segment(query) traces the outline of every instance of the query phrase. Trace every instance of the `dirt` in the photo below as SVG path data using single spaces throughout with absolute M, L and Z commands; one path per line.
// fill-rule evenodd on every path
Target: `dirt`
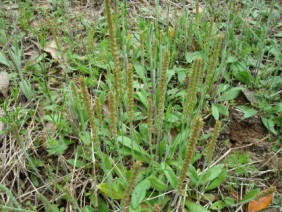
M 228 125 L 230 133 L 229 137 L 231 142 L 237 146 L 242 145 L 252 144 L 250 143 L 256 144 L 260 141 L 267 137 L 268 133 L 258 116 L 256 116 L 246 119 L 243 118 L 243 114 L 239 112 L 234 109 L 233 108 L 230 114 L 230 121 Z
M 234 108 L 229 111 L 230 113 L 229 123 L 223 133 L 228 138 L 233 148 L 240 147 L 246 147 L 235 150 L 244 153 L 249 152 L 251 155 L 252 161 L 256 161 L 256 167 L 261 173 L 261 178 L 268 179 L 267 182 L 269 185 L 276 186 L 277 191 L 280 192 L 282 191 L 282 183 L 277 180 L 282 174 L 282 159 L 280 155 L 272 149 L 271 135 L 266 129 L 258 116 L 254 116 L 245 120 L 242 113 Z M 272 170 L 273 172 L 269 172 Z

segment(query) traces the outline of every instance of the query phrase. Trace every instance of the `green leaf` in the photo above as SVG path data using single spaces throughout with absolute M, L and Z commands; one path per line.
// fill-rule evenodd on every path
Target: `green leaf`
M 169 83 L 171 79 L 175 74 L 175 70 L 174 69 L 171 69 L 167 70 L 167 85 Z
M 185 55 L 185 58 L 187 63 L 191 63 L 198 57 L 202 57 L 202 52 L 201 51 L 197 51 L 192 53 L 187 52 Z
M 65 142 L 63 138 L 57 139 L 51 137 L 51 138 L 48 139 L 46 143 L 47 150 L 50 155 L 60 155 L 64 153 L 64 152 L 68 147 L 67 143 Z
M 219 187 L 221 183 L 222 184 L 224 182 L 227 176 L 227 171 L 225 168 L 220 174 L 220 175 L 213 180 L 207 187 L 205 190 L 206 191 L 213 190 L 215 188 Z
M 176 188 L 178 179 L 177 178 L 174 172 L 168 164 L 164 163 L 162 163 L 161 166 L 164 172 L 164 173 L 168 180 L 170 184 L 173 188 Z
M 152 188 L 158 191 L 163 192 L 161 191 L 166 191 L 167 189 L 167 185 L 158 178 L 156 178 L 156 177 L 152 175 L 153 176 L 151 176 L 147 179 L 150 181 L 151 185 Z
M 203 173 L 200 177 L 200 184 L 202 185 L 207 183 L 210 182 L 216 178 L 222 173 L 224 169 L 224 165 L 223 164 L 219 164 L 219 165 L 214 166 L 210 168 L 207 172 Z
M 244 105 L 239 106 L 237 107 L 242 110 L 244 114 L 244 118 L 249 118 L 255 115 L 257 112 L 256 110 Z
M 147 84 L 146 83 L 145 70 L 143 66 L 139 64 L 134 64 L 134 68 L 138 76 L 142 79 L 143 83 Z
M 88 205 L 86 207 L 85 205 L 84 211 L 87 212 L 91 212 L 96 210 L 92 207 Z
M 110 210 L 107 204 L 104 200 L 103 198 L 99 197 L 98 200 L 98 211 L 101 211 L 106 212 L 110 211 Z M 92 212 L 95 210 L 91 210 L 88 212 Z
M 6 66 L 11 69 L 13 69 L 13 66 L 10 60 L 8 60 L 6 56 L 1 52 L 0 53 L 0 63 Z
M 198 184 L 199 180 L 199 177 L 197 171 L 194 167 L 194 166 L 190 164 L 188 171 L 188 176 L 190 180 L 191 178 L 191 183 L 194 185 Z
M 265 127 L 274 134 L 277 135 L 277 133 L 274 128 L 274 124 L 272 120 L 273 119 L 269 119 L 262 117 L 261 119 Z
M 177 71 L 178 77 L 178 81 L 181 83 L 179 84 L 183 84 L 185 81 L 187 74 L 186 69 L 180 69 L 182 70 L 176 69 L 180 71 L 178 73 Z
M 145 92 L 143 91 L 138 91 L 140 92 L 136 92 L 137 97 L 135 98 L 138 100 L 147 108 L 148 104 L 147 102 L 147 98 Z
M 147 155 L 141 154 L 137 152 L 134 152 L 134 159 L 141 161 L 143 163 L 147 163 L 151 162 L 149 161 L 150 157 L 147 153 Z M 131 148 L 125 147 L 121 148 L 120 147 L 120 152 L 125 156 L 131 156 L 132 158 L 132 152 Z
M 223 115 L 224 116 L 229 116 L 229 114 L 228 107 L 224 105 L 220 104 L 215 104 L 219 112 L 219 114 Z
M 223 199 L 225 200 L 223 201 L 227 204 L 226 205 L 230 206 L 228 205 L 233 205 L 234 203 L 234 199 L 231 197 L 227 197 Z
M 84 161 L 80 160 L 68 159 L 67 161 L 70 165 L 74 166 L 75 164 L 75 168 L 80 168 L 85 166 L 86 164 Z
M 105 195 L 108 197 L 115 199 L 122 199 L 123 195 L 124 192 L 120 190 L 122 190 L 119 185 L 119 183 L 118 185 L 116 180 L 115 182 L 110 184 L 104 183 L 100 183 L 102 184 L 97 185 L 98 189 Z M 113 188 L 116 187 L 116 189 Z M 119 188 L 121 189 L 118 189 Z
M 247 203 L 255 198 L 255 196 L 259 193 L 260 189 L 252 189 L 254 190 L 250 190 L 242 199 L 243 200 L 238 201 L 240 202 L 234 205 L 231 206 L 235 206 L 240 205 Z
M 216 105 L 212 104 L 212 114 L 215 120 L 218 120 L 219 118 L 219 111 Z
M 146 151 L 139 145 L 134 141 L 133 141 L 129 138 L 125 136 L 118 136 L 117 140 L 123 145 L 127 147 L 128 148 L 133 149 L 135 152 L 140 153 L 140 154 L 145 156 L 148 155 Z M 149 159 L 149 156 L 148 157 Z
M 29 101 L 33 99 L 35 95 L 34 91 L 31 86 L 30 82 L 25 80 L 21 80 L 23 81 L 20 81 L 19 85 L 21 89 L 21 90 L 24 95 Z
M 282 111 L 282 102 L 279 103 L 275 105 L 275 106 L 270 109 L 270 112 L 273 113 L 281 113 Z
M 221 200 L 219 200 L 217 201 L 210 206 L 209 209 L 216 210 L 220 210 L 227 206 L 227 204 Z
M 232 56 L 228 56 L 227 61 L 227 63 L 235 63 L 237 60 L 238 59 Z
M 142 181 L 138 184 L 136 186 L 133 191 L 131 199 L 131 204 L 134 209 L 136 209 L 138 207 L 145 197 L 146 193 L 146 191 L 150 188 L 151 184 L 149 180 L 147 179 L 146 179 Z
M 36 196 L 43 204 L 46 212 L 58 212 L 60 211 L 57 204 L 51 204 L 49 200 L 44 196 L 40 193 L 36 193 Z
M 166 115 L 165 120 L 171 123 L 175 123 L 175 122 L 179 121 L 179 118 L 175 115 L 168 113 L 166 113 Z
M 186 200 L 185 205 L 188 207 L 189 211 L 190 212 L 210 212 L 209 210 L 200 205 L 193 202 L 187 201 Z
M 254 81 L 253 77 L 247 67 L 247 66 L 239 62 L 236 62 L 231 64 L 230 68 L 232 71 L 233 76 L 239 81 L 247 85 L 252 85 L 250 84 Z
M 235 87 L 233 88 L 232 88 L 229 90 L 225 92 L 219 97 L 218 101 L 227 101 L 235 99 L 240 93 L 243 88 L 239 87 Z

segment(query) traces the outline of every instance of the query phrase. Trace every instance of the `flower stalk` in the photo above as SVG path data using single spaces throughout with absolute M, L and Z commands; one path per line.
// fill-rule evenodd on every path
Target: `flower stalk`
M 186 95 L 183 112 L 183 117 L 185 122 L 190 116 L 191 116 L 194 110 L 195 106 L 197 102 L 196 93 L 197 95 L 197 89 L 199 86 L 200 81 L 202 74 L 202 69 L 203 63 L 202 58 L 198 57 L 199 58 L 196 58 L 193 65 L 193 69 L 192 73 L 188 87 L 188 91 Z
M 196 117 L 194 123 L 192 127 L 192 131 L 191 134 L 189 138 L 189 143 L 188 143 L 185 156 L 184 161 L 177 186 L 177 190 L 180 195 L 183 187 L 184 187 L 185 183 L 184 183 L 190 163 L 191 163 L 192 156 L 194 155 L 195 150 L 197 141 L 198 141 L 200 134 L 204 124 L 202 119 L 198 117 Z
M 132 170 L 132 174 L 130 179 L 128 183 L 128 185 L 124 192 L 124 195 L 121 201 L 121 207 L 122 207 L 124 212 L 125 212 L 129 211 L 130 201 L 130 196 L 132 193 L 137 182 L 139 174 L 141 170 L 142 164 L 140 161 L 136 161 L 133 166 Z
M 215 124 L 214 130 L 212 136 L 212 137 L 205 150 L 205 156 L 207 163 L 209 163 L 210 164 L 212 160 L 214 153 L 216 144 L 220 131 L 221 125 L 222 125 L 221 121 L 219 121 L 217 120 Z

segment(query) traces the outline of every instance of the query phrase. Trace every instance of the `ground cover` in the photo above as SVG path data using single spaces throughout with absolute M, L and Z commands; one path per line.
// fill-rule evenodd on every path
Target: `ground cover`
M 281 31 L 282 27 L 281 6 L 279 1 L 187 1 L 154 0 L 128 1 L 61 1 L 57 0 L 16 2 L 7 0 L 1 2 L 0 9 L 0 205 L 1 211 L 256 211 L 280 211 L 282 203 L 281 149 L 282 115 L 282 76 Z

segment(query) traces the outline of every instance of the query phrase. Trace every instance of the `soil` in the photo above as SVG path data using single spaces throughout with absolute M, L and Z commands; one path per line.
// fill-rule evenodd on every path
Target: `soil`
M 234 109 L 233 108 L 230 114 L 230 121 L 228 125 L 230 133 L 229 138 L 230 138 L 230 142 L 236 145 L 237 146 L 251 144 L 255 144 L 267 137 L 268 133 L 258 116 L 256 116 L 246 119 L 243 118 L 243 114 L 239 112 Z

